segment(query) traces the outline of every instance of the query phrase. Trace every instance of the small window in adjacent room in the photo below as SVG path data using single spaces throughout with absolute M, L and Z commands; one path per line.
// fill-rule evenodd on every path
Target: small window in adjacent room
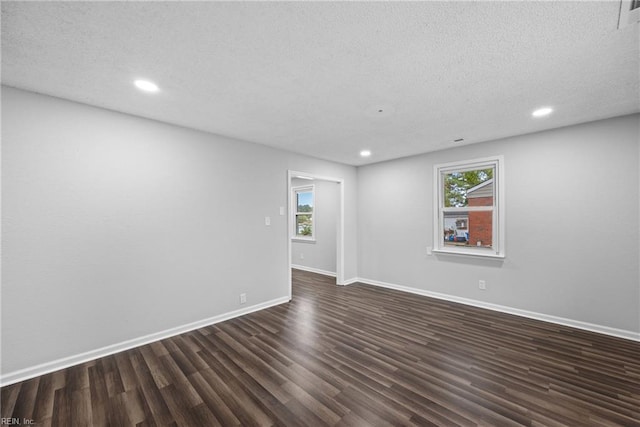
M 503 156 L 444 164 L 434 165 L 434 252 L 478 256 L 504 258 L 504 225 Z
M 310 240 L 314 240 L 315 236 L 314 223 L 314 206 L 315 202 L 314 191 L 314 186 L 296 187 L 292 188 L 293 193 L 294 213 L 294 231 L 293 235 L 295 239 Z

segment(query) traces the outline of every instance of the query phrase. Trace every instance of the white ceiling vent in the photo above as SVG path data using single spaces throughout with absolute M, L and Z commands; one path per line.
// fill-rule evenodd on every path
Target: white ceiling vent
M 628 25 L 640 23 L 640 0 L 621 0 L 620 5 L 620 9 L 618 25 L 618 29 L 622 29 Z

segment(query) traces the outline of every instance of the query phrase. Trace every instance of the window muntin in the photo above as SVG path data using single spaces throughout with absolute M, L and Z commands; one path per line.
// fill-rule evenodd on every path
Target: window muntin
M 501 157 L 482 159 L 434 166 L 434 175 L 436 199 L 434 205 L 434 251 L 439 252 L 484 256 L 504 257 L 504 202 L 501 192 L 503 175 L 502 170 L 503 161 Z
M 294 206 L 294 231 L 293 236 L 297 239 L 302 239 L 313 240 L 315 235 L 314 218 L 314 207 L 315 201 L 314 186 L 307 186 L 303 187 L 295 187 L 292 189 L 294 197 L 293 196 Z

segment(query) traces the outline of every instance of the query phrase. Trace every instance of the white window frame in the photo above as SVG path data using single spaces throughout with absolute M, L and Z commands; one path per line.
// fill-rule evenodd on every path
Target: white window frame
M 293 226 L 292 235 L 292 240 L 308 242 L 315 242 L 316 230 L 315 219 L 316 215 L 315 188 L 314 184 L 301 186 L 292 187 L 292 222 Z M 311 225 L 312 231 L 311 235 L 307 236 L 297 234 L 297 215 L 311 215 Z M 298 201 L 297 193 L 306 193 L 311 191 L 312 197 L 312 212 L 297 212 Z
M 434 203 L 433 252 L 437 253 L 490 258 L 505 258 L 505 202 L 504 179 L 504 156 L 499 156 L 489 157 L 434 165 Z M 492 210 L 493 214 L 492 233 L 492 250 L 470 246 L 446 246 L 443 241 L 444 231 L 444 212 L 461 208 L 444 208 L 444 177 L 447 173 L 483 169 L 494 168 L 494 204 L 492 208 L 480 207 L 464 207 L 465 211 L 482 211 Z

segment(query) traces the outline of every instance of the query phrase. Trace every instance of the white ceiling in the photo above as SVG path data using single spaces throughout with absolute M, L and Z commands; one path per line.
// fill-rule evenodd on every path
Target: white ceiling
M 2 2 L 2 80 L 3 84 L 349 164 L 359 165 L 446 148 L 457 138 L 473 143 L 640 111 L 638 24 L 618 30 L 619 2 L 591 2 L 205 2 Z M 136 78 L 153 79 L 162 90 L 155 94 L 144 94 L 131 85 Z M 530 112 L 538 106 L 552 106 L 556 113 L 544 119 L 533 119 Z M 374 153 L 364 160 L 357 155 L 365 147 Z

